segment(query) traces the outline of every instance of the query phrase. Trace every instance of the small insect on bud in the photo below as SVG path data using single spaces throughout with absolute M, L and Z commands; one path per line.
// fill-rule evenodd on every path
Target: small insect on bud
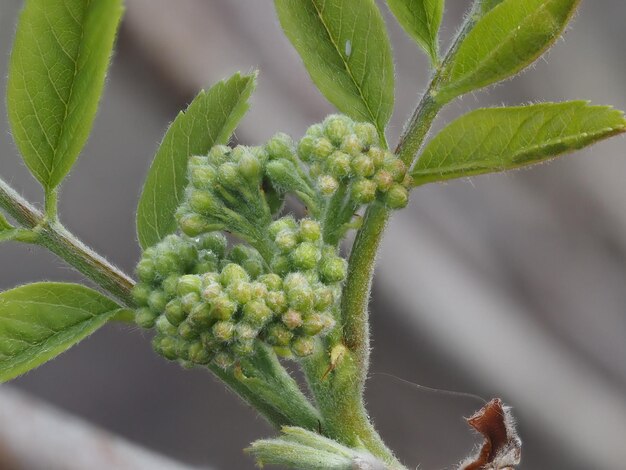
M 302 242 L 291 252 L 290 256 L 293 267 L 299 270 L 306 270 L 313 269 L 317 264 L 320 259 L 321 255 L 319 248 L 314 244 L 310 242 Z
M 298 239 L 297 234 L 294 230 L 286 229 L 278 233 L 275 238 L 275 242 L 279 250 L 284 253 L 288 253 L 296 247 L 298 243 Z
M 263 327 L 272 317 L 272 312 L 263 300 L 259 299 L 254 299 L 246 304 L 243 308 L 243 317 L 246 322 L 257 328 Z
M 165 310 L 165 315 L 171 324 L 177 326 L 183 321 L 184 321 L 187 315 L 184 311 L 181 303 L 180 299 L 173 299 L 166 305 Z
M 321 237 L 321 227 L 319 223 L 311 219 L 302 219 L 300 222 L 300 229 L 299 231 L 300 239 L 304 241 L 314 242 L 318 241 Z
M 372 159 L 366 155 L 360 154 L 352 160 L 351 165 L 353 172 L 357 175 L 363 177 L 369 177 L 373 175 L 375 171 L 375 168 Z
M 358 203 L 362 204 L 366 204 L 371 202 L 375 200 L 376 195 L 377 185 L 374 181 L 367 179 L 361 179 L 354 182 L 352 187 L 352 191 L 351 193 L 354 200 Z
M 265 149 L 271 159 L 285 159 L 292 160 L 294 157 L 294 144 L 291 137 L 283 133 L 277 133 L 266 143 Z
M 352 120 L 346 116 L 342 115 L 329 115 L 324 121 L 323 125 L 325 134 L 334 144 L 339 145 L 345 137 L 352 132 L 353 124 Z
M 281 318 L 282 322 L 289 330 L 293 330 L 301 326 L 303 321 L 300 313 L 294 310 L 289 310 L 283 314 Z
M 337 283 L 343 280 L 347 274 L 347 262 L 343 258 L 336 256 L 323 257 L 319 266 L 319 273 L 321 281 L 327 284 Z
M 321 138 L 316 139 L 311 154 L 312 158 L 316 160 L 324 160 L 335 151 L 335 147 L 330 140 L 324 137 L 319 137 Z
M 235 333 L 236 326 L 233 322 L 227 321 L 219 321 L 213 325 L 212 330 L 214 336 L 216 340 L 220 342 L 225 343 L 232 341 L 234 337 Z
M 339 182 L 333 176 L 327 175 L 323 175 L 318 178 L 317 183 L 318 188 L 322 195 L 329 196 L 333 195 L 339 186 Z
M 250 278 L 247 272 L 240 265 L 233 263 L 229 263 L 223 268 L 221 273 L 220 278 L 222 285 L 227 286 L 235 283 L 240 281 L 244 281 L 248 282 Z
M 146 306 L 148 303 L 148 299 L 152 291 L 149 285 L 141 283 L 135 285 L 132 291 L 132 296 L 135 303 L 141 306 Z
M 149 308 L 144 307 L 136 310 L 135 313 L 135 322 L 139 327 L 147 329 L 151 328 L 155 325 L 155 321 L 159 313 L 156 313 Z
M 294 339 L 291 345 L 291 349 L 294 354 L 299 357 L 306 357 L 311 355 L 315 350 L 315 340 L 310 337 L 299 337 Z
M 341 151 L 353 157 L 360 155 L 363 151 L 363 147 L 359 138 L 356 135 L 352 134 L 345 137 L 341 143 Z
M 229 320 L 234 314 L 237 309 L 237 304 L 231 300 L 227 295 L 221 295 L 214 299 L 212 303 L 212 308 L 211 313 L 213 318 L 217 320 Z
M 289 345 L 293 337 L 293 333 L 288 329 L 284 326 L 279 324 L 274 324 L 269 327 L 267 331 L 267 335 L 266 339 L 268 343 L 274 346 L 280 346 L 284 347 Z
M 378 145 L 378 134 L 376 128 L 373 124 L 369 123 L 361 122 L 363 123 L 356 123 L 354 126 L 354 133 L 360 141 L 363 147 L 368 148 L 374 145 Z
M 384 198 L 385 205 L 391 209 L 400 209 L 405 207 L 408 203 L 409 197 L 407 189 L 401 185 L 396 183 L 391 188 L 385 195 Z
M 347 153 L 339 151 L 335 151 L 329 156 L 327 164 L 329 170 L 333 177 L 340 179 L 346 177 L 350 174 L 351 170 L 351 157 Z

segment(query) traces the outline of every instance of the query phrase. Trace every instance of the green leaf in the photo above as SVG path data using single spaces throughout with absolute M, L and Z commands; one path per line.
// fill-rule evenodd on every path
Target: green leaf
M 226 81 L 221 81 L 207 91 L 201 91 L 185 111 L 179 114 L 169 128 L 150 168 L 137 209 L 137 231 L 140 244 L 144 249 L 157 243 L 165 236 L 176 230 L 175 212 L 183 197 L 184 189 L 187 183 L 187 163 L 190 156 L 197 155 L 206 155 L 213 145 L 227 143 L 239 122 L 249 107 L 248 101 L 256 83 L 256 74 L 243 76 L 238 73 Z
M 112 300 L 91 289 L 75 284 L 49 283 L 36 283 L 19 287 L 0 294 L 0 382 L 8 381 L 52 359 L 92 333 L 105 324 L 110 318 L 123 310 Z
M 539 163 L 562 154 L 582 148 L 600 140 L 626 131 L 626 121 L 622 112 L 605 106 L 592 106 L 583 101 L 560 103 L 547 103 L 521 107 L 482 109 L 474 111 L 458 119 L 449 125 L 429 143 L 411 173 L 416 185 L 474 175 L 502 171 Z
M 14 228 L 8 221 L 5 216 L 1 213 L 0 214 L 0 232 L 10 230 Z
M 573 14 L 580 0 L 504 0 L 482 17 L 461 43 L 456 53 L 443 72 L 444 83 L 437 96 L 437 101 L 444 103 L 464 93 L 487 86 L 517 74 L 541 56 L 559 37 Z M 487 2 L 487 7 L 497 2 Z
M 488 12 L 503 1 L 504 0 L 483 0 L 481 4 L 481 12 L 482 14 L 486 14 Z
M 376 125 L 381 139 L 385 143 L 384 130 L 393 110 L 394 96 L 394 71 L 391 47 L 382 16 L 373 0 L 274 0 L 279 20 L 287 36 L 301 57 L 313 81 L 325 97 L 342 112 L 355 119 L 370 122 Z
M 388 6 L 406 32 L 430 57 L 433 63 L 437 63 L 438 59 L 438 33 L 442 21 L 444 8 L 444 0 L 387 0 Z
M 19 22 L 11 57 L 7 93 L 8 114 L 13 136 L 27 166 L 47 191 L 53 190 L 65 177 L 76 160 L 89 135 L 103 88 L 117 30 L 123 11 L 122 0 L 66 0 L 59 2 L 44 0 L 27 0 Z

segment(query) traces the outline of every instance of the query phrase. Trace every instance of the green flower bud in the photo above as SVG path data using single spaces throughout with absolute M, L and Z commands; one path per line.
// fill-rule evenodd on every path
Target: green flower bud
M 321 227 L 319 223 L 311 219 L 302 219 L 300 222 L 300 229 L 299 233 L 301 240 L 305 241 L 314 242 L 318 241 L 321 237 Z
M 190 157 L 188 163 L 188 167 L 192 168 L 205 166 L 209 164 L 209 160 L 208 157 L 204 156 L 195 156 L 195 155 Z
M 322 137 L 324 134 L 324 128 L 323 124 L 317 123 L 312 125 L 306 130 L 306 135 L 309 136 L 317 138 Z
M 178 274 L 172 274 L 163 280 L 161 286 L 164 292 L 168 298 L 174 297 L 176 295 L 179 276 Z
M 319 334 L 328 329 L 335 322 L 332 318 L 326 315 L 319 313 L 314 313 L 306 316 L 303 321 L 302 330 L 306 335 L 310 336 L 314 336 Z
M 334 144 L 339 145 L 345 137 L 349 135 L 352 131 L 353 123 L 351 119 L 343 115 L 329 115 L 324 121 L 323 125 L 325 134 Z
M 265 302 L 272 311 L 279 314 L 285 311 L 287 307 L 287 299 L 285 293 L 277 290 L 268 292 L 265 298 Z
M 243 317 L 246 322 L 255 327 L 260 328 L 266 324 L 272 317 L 272 312 L 263 300 L 255 299 L 246 304 L 243 308 Z
M 398 158 L 394 155 L 388 152 L 384 165 L 384 169 L 388 171 L 392 176 L 395 182 L 401 183 L 404 178 L 407 172 L 406 165 Z
M 386 153 L 383 149 L 376 147 L 371 147 L 367 153 L 368 157 L 371 158 L 374 165 L 377 169 L 381 168 L 384 164 Z
M 319 271 L 320 280 L 325 283 L 328 284 L 336 283 L 341 281 L 347 276 L 347 262 L 343 258 L 336 256 L 323 257 L 318 269 Z
M 285 347 L 289 345 L 293 337 L 293 333 L 288 329 L 284 326 L 279 324 L 273 324 L 268 328 L 267 333 L 266 340 L 270 345 L 277 346 Z
M 281 320 L 284 325 L 290 330 L 293 330 L 300 327 L 303 322 L 301 314 L 299 312 L 290 309 L 282 315 Z
M 236 326 L 233 322 L 227 321 L 220 321 L 215 323 L 212 329 L 213 334 L 216 340 L 220 342 L 225 343 L 229 342 L 233 340 L 235 334 Z
M 194 339 L 198 337 L 198 331 L 192 324 L 187 321 L 184 321 L 178 325 L 177 331 L 179 336 L 185 340 L 190 340 Z
M 224 225 L 213 223 L 206 218 L 198 214 L 192 213 L 181 214 L 178 218 L 178 224 L 182 232 L 191 237 L 195 237 L 204 233 L 216 230 L 221 230 Z
M 165 310 L 165 315 L 171 324 L 177 326 L 186 319 L 186 314 L 183 309 L 180 299 L 173 299 L 166 305 Z
M 378 134 L 375 126 L 370 123 L 363 122 L 361 123 L 356 123 L 354 126 L 354 133 L 360 141 L 362 146 L 368 148 L 374 145 L 378 145 Z
M 299 357 L 306 357 L 311 355 L 315 350 L 315 346 L 316 344 L 314 339 L 309 337 L 299 337 L 294 339 L 291 346 L 291 349 L 294 354 Z
M 211 282 L 209 283 L 204 283 L 201 295 L 202 299 L 208 302 L 212 301 L 219 296 L 222 295 L 223 290 L 221 284 L 217 282 Z
M 220 263 L 219 258 L 212 252 L 207 250 L 203 250 L 198 254 L 198 258 L 193 272 L 199 275 L 204 274 L 209 272 L 213 272 L 218 269 Z
M 156 330 L 160 333 L 169 336 L 175 336 L 177 333 L 177 328 L 169 322 L 165 316 L 159 316 L 155 323 Z
M 200 296 L 196 293 L 190 293 L 180 298 L 182 308 L 186 313 L 190 313 L 193 308 L 194 308 L 196 304 L 200 303 Z
M 208 159 L 209 163 L 217 166 L 227 161 L 231 150 L 228 146 L 222 145 L 214 145 L 210 150 L 208 154 Z
M 214 319 L 219 320 L 229 320 L 233 315 L 237 309 L 236 303 L 232 301 L 229 297 L 225 295 L 221 295 L 213 300 L 213 307 L 211 312 Z
M 155 290 L 150 293 L 148 300 L 148 304 L 151 309 L 156 312 L 161 312 L 164 310 L 168 300 L 164 292 L 159 290 Z
M 286 229 L 278 233 L 275 238 L 275 242 L 279 250 L 284 253 L 288 253 L 296 247 L 298 242 L 298 238 L 296 232 L 290 229 Z
M 287 299 L 290 307 L 297 310 L 305 312 L 309 311 L 313 308 L 314 304 L 314 297 L 313 290 L 308 286 L 304 288 L 299 288 L 290 290 L 287 294 Z
M 236 325 L 235 336 L 238 341 L 247 341 L 256 339 L 259 333 L 258 329 L 251 325 L 246 323 L 241 322 Z
M 336 151 L 331 154 L 328 160 L 328 168 L 331 174 L 336 178 L 340 179 L 345 177 L 349 175 L 351 171 L 351 157 L 346 153 L 340 151 Z
M 221 369 L 226 370 L 230 369 L 234 365 L 235 361 L 231 354 L 225 352 L 217 353 L 213 359 L 214 364 Z
M 353 172 L 357 175 L 363 177 L 369 177 L 373 175 L 375 171 L 375 167 L 371 158 L 363 154 L 360 154 L 352 160 L 351 165 Z
M 248 274 L 240 265 L 233 263 L 229 263 L 223 268 L 221 273 L 220 278 L 222 285 L 227 286 L 235 283 L 241 281 L 247 281 L 251 280 Z
M 319 178 L 322 174 L 324 170 L 324 166 L 319 162 L 314 162 L 309 165 L 309 173 L 310 177 L 314 179 Z
M 144 307 L 135 310 L 135 323 L 142 328 L 148 329 L 153 327 L 158 314 L 153 311 L 150 308 Z
M 148 300 L 152 290 L 149 285 L 140 283 L 135 285 L 132 291 L 132 296 L 137 305 L 144 306 L 148 305 Z
M 332 154 L 335 148 L 330 140 L 326 138 L 322 137 L 315 140 L 311 155 L 313 159 L 318 160 L 325 160 L 328 156 Z
M 383 169 L 378 170 L 374 176 L 373 181 L 376 183 L 378 191 L 385 193 L 391 188 L 394 183 L 393 176 L 387 171 Z
M 333 289 L 325 287 L 316 289 L 314 293 L 315 297 L 315 309 L 319 311 L 324 311 L 328 309 L 333 305 L 335 301 L 335 297 Z
M 290 269 L 290 263 L 288 255 L 279 255 L 273 257 L 271 264 L 271 270 L 279 275 L 284 275 L 288 273 Z
M 217 173 L 214 167 L 206 165 L 208 166 L 197 166 L 189 168 L 189 178 L 193 186 L 197 189 L 211 189 L 214 185 L 216 181 L 217 177 Z
M 192 189 L 187 196 L 189 207 L 195 212 L 206 215 L 216 214 L 222 211 L 222 203 L 214 194 L 207 190 Z
M 187 355 L 189 361 L 195 364 L 207 364 L 210 362 L 211 358 L 210 354 L 206 350 L 202 344 L 202 343 L 197 341 L 188 346 Z
M 356 135 L 352 134 L 345 137 L 341 143 L 340 149 L 347 154 L 355 157 L 361 154 L 363 150 L 362 144 L 359 138 Z
M 293 230 L 297 229 L 298 225 L 293 217 L 287 216 L 289 217 L 284 217 L 277 220 L 271 223 L 268 230 L 271 238 L 275 239 L 278 234 L 284 230 Z
M 221 184 L 225 187 L 232 190 L 239 190 L 243 183 L 242 179 L 240 175 L 236 164 L 231 162 L 226 162 L 219 166 L 218 171 L 218 179 Z
M 375 200 L 376 195 L 377 185 L 374 181 L 366 179 L 361 179 L 354 182 L 352 188 L 352 196 L 355 201 L 362 204 L 366 204 L 371 202 Z
M 259 277 L 258 281 L 262 283 L 266 286 L 268 290 L 272 291 L 276 291 L 282 289 L 282 278 L 274 273 L 268 273 L 270 274 L 265 274 Z
M 289 135 L 282 133 L 277 133 L 266 143 L 265 149 L 271 159 L 286 159 L 290 160 L 294 158 L 294 143 Z
M 264 283 L 260 282 L 254 282 L 251 284 L 252 292 L 252 298 L 257 299 L 265 299 L 268 293 L 268 289 L 266 285 Z
M 198 249 L 203 250 L 208 250 L 212 252 L 219 258 L 224 258 L 227 245 L 226 237 L 222 234 L 217 232 L 203 234 L 199 238 L 198 236 L 197 243 Z
M 283 282 L 283 286 L 284 290 L 288 293 L 292 290 L 304 288 L 309 288 L 309 282 L 307 278 L 301 273 L 291 273 L 286 276 Z
M 186 320 L 189 324 L 195 328 L 201 328 L 206 327 L 210 325 L 213 317 L 213 310 L 211 305 L 207 303 L 202 302 L 197 304 L 193 307 Z
M 153 260 L 144 258 L 138 264 L 136 269 L 137 275 L 141 282 L 146 283 L 151 283 L 155 281 L 156 276 L 156 272 Z
M 290 253 L 291 262 L 296 269 L 305 270 L 312 269 L 317 266 L 318 261 L 320 260 L 321 254 L 319 248 L 311 242 L 302 242 Z
M 298 154 L 303 162 L 310 162 L 311 158 L 315 145 L 316 137 L 311 136 L 306 134 L 300 141 L 298 145 Z
M 237 340 L 231 347 L 234 353 L 239 356 L 243 356 L 243 357 L 252 355 L 254 352 L 254 340 Z
M 318 178 L 317 183 L 318 188 L 322 195 L 329 196 L 333 195 L 339 186 L 339 182 L 333 176 L 327 175 L 323 175 Z
M 185 275 L 179 278 L 177 286 L 177 294 L 182 297 L 190 293 L 195 293 L 200 294 L 202 287 L 202 280 L 199 276 L 195 275 Z
M 261 259 L 250 258 L 242 263 L 242 266 L 245 270 L 250 276 L 252 278 L 256 278 L 264 272 L 264 267 L 263 263 Z
M 231 284 L 228 289 L 228 293 L 231 299 L 241 304 L 244 304 L 248 302 L 253 298 L 253 294 L 252 287 L 250 283 L 245 281 L 238 281 L 238 282 Z
M 177 347 L 178 345 L 176 339 L 168 336 L 157 335 L 154 338 L 152 343 L 154 348 L 157 353 L 170 360 L 174 360 L 178 358 L 177 351 Z
M 384 199 L 385 204 L 391 209 L 401 209 L 407 206 L 409 197 L 407 189 L 403 186 L 397 183 L 392 186 L 390 190 L 385 194 Z
M 238 163 L 238 167 L 240 174 L 250 182 L 256 182 L 260 178 L 262 171 L 262 167 L 261 163 L 258 158 L 253 155 L 249 152 L 246 152 L 241 158 Z

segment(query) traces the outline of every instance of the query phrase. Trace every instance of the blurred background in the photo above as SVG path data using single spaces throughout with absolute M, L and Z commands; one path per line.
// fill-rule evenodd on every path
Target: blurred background
M 624 138 L 617 138 L 540 168 L 428 186 L 413 192 L 410 206 L 392 219 L 379 259 L 372 304 L 373 344 L 372 376 L 367 391 L 369 409 L 380 432 L 407 466 L 426 470 L 452 468 L 481 439 L 470 432 L 463 419 L 481 406 L 480 402 L 419 391 L 375 372 L 388 373 L 427 386 L 501 397 L 514 408 L 524 445 L 522 469 L 626 469 L 626 163 Z M 308 126 L 334 111 L 312 85 L 295 52 L 282 35 L 270 0 L 127 0 L 127 11 L 94 133 L 61 193 L 61 218 L 74 233 L 129 273 L 140 256 L 135 234 L 134 213 L 143 179 L 168 124 L 199 90 L 237 71 L 261 70 L 252 108 L 235 135 L 239 142 L 257 145 L 279 130 L 299 138 Z M 111 324 L 54 361 L 0 389 L 0 416 L 10 415 L 15 390 L 33 396 L 133 442 L 196 468 L 253 469 L 252 460 L 241 452 L 251 441 L 274 432 L 206 371 L 186 371 L 153 355 L 146 332 Z M 626 3 L 622 0 L 584 1 L 570 31 L 547 56 L 520 77 L 488 91 L 470 95 L 445 109 L 436 126 L 479 106 L 584 98 L 626 109 Z M 388 132 L 394 142 L 428 78 L 427 58 L 405 37 L 381 1 L 394 47 L 397 73 L 396 112 Z M 81 281 L 81 277 L 43 250 L 12 244 L 0 245 L 0 289 L 42 279 Z M 4 101 L 0 102 L 0 173 L 28 199 L 41 201 L 41 191 L 20 160 L 10 137 Z M 4 90 L 10 49 L 21 0 L 3 0 L 0 6 L 0 82 Z M 442 32 L 445 47 L 471 1 L 449 0 Z M 10 423 L 0 420 L 0 449 L 2 435 L 11 434 Z

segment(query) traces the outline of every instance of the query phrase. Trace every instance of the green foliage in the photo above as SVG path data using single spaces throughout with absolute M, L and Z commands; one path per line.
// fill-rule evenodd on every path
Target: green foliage
M 123 10 L 121 0 L 66 0 L 62 2 L 52 2 L 44 0 L 27 0 L 19 22 L 11 59 L 7 95 L 8 114 L 14 138 L 27 166 L 48 192 L 58 186 L 74 164 L 89 135 L 102 91 L 116 33 Z
M 481 14 L 483 14 L 483 15 L 487 13 L 496 6 L 503 2 L 505 0 L 482 0 L 481 7 L 480 5 L 481 10 Z
M 38 366 L 55 357 L 83 339 L 105 324 L 109 319 L 123 310 L 116 303 L 93 290 L 79 285 L 55 283 L 37 283 L 19 287 L 0 294 L 0 383 L 12 379 Z
M 394 96 L 394 71 L 391 47 L 381 14 L 373 0 L 275 0 L 279 20 L 287 36 L 300 55 L 313 81 L 328 100 L 342 112 L 355 119 L 375 124 L 382 142 L 385 143 L 384 130 L 393 110 Z
M 320 470 L 344 470 L 386 468 L 383 463 L 378 461 L 371 455 L 366 452 L 354 450 L 339 443 L 311 431 L 296 427 L 282 427 L 282 434 L 279 438 L 256 441 L 246 450 L 255 457 L 259 466 L 272 465 L 282 466 L 286 468 Z
M 452 60 L 443 71 L 444 83 L 435 98 L 443 104 L 464 93 L 498 82 L 518 73 L 532 63 L 556 41 L 572 16 L 580 0 L 505 0 L 482 17 L 461 43 Z
M 507 170 L 538 163 L 562 154 L 582 148 L 597 141 L 626 131 L 626 121 L 622 112 L 604 106 L 591 106 L 582 101 L 561 103 L 549 103 L 520 107 L 476 110 L 458 119 L 449 125 L 434 138 L 426 148 L 412 171 L 415 185 L 461 177 Z
M 438 60 L 438 33 L 442 21 L 444 9 L 444 0 L 387 0 L 388 6 L 406 32 L 430 57 L 434 65 Z
M 220 82 L 207 91 L 202 91 L 189 106 L 185 112 L 181 112 L 169 128 L 151 166 L 143 188 L 137 211 L 137 231 L 140 244 L 143 248 L 153 245 L 176 229 L 175 212 L 182 199 L 187 181 L 187 162 L 192 155 L 206 155 L 210 148 L 217 144 L 226 144 L 235 128 L 249 107 L 248 101 L 256 83 L 256 75 L 245 75 L 235 74 L 230 79 Z

